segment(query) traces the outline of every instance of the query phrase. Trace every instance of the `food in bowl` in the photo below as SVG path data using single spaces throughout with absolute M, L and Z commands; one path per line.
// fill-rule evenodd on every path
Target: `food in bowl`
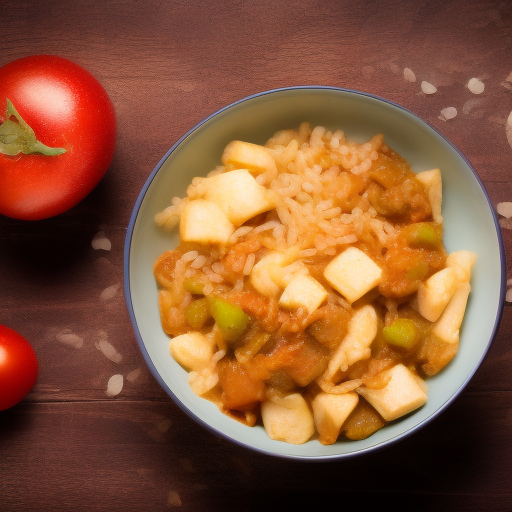
M 163 329 L 170 337 L 170 355 L 188 371 L 190 386 L 196 394 L 215 403 L 222 412 L 251 427 L 261 422 L 270 438 L 299 445 L 317 435 L 321 444 L 332 444 L 342 437 L 358 441 L 426 404 L 428 393 L 427 379 L 445 367 L 458 351 L 459 334 L 471 287 L 470 280 L 476 253 L 462 250 L 448 254 L 443 244 L 442 183 L 439 168 L 414 174 L 407 162 L 387 144 L 379 133 L 365 143 L 347 140 L 342 130 L 332 131 L 302 123 L 297 129 L 279 131 L 263 146 L 236 140 L 226 146 L 221 163 L 206 178 L 194 177 L 185 198 L 174 198 L 170 206 L 156 215 L 155 221 L 166 230 L 180 229 L 179 247 L 161 254 L 152 269 L 159 288 L 160 319 Z

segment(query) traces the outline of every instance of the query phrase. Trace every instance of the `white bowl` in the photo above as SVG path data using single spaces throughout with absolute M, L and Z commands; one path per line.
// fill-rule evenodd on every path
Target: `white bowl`
M 125 246 L 125 296 L 138 344 L 152 374 L 171 397 L 189 416 L 213 432 L 239 444 L 263 453 L 284 457 L 309 460 L 345 458 L 382 448 L 410 435 L 439 415 L 463 390 L 481 363 L 497 331 L 503 308 L 506 270 L 503 243 L 495 215 L 483 185 L 468 161 L 449 141 L 409 111 L 389 101 L 365 93 L 329 87 L 309 86 L 272 90 L 245 98 L 218 111 L 194 127 L 170 148 L 148 178 L 136 202 L 128 228 Z M 186 372 L 168 354 L 169 339 L 161 327 L 157 302 L 157 288 L 152 271 L 154 262 L 160 254 L 178 245 L 178 234 L 169 234 L 155 224 L 154 215 L 168 206 L 173 195 L 183 197 L 193 177 L 205 175 L 219 164 L 225 144 L 236 139 L 262 144 L 278 130 L 297 127 L 303 121 L 345 131 L 347 138 L 366 141 L 379 132 L 384 134 L 386 143 L 408 160 L 416 173 L 436 167 L 441 169 L 443 180 L 444 243 L 449 252 L 464 249 L 476 252 L 479 258 L 473 270 L 471 294 L 461 332 L 459 352 L 446 368 L 428 381 L 430 390 L 427 404 L 409 415 L 389 424 L 367 439 L 358 441 L 341 441 L 325 447 L 315 439 L 299 446 L 271 440 L 261 426 L 247 427 L 221 413 L 214 404 L 195 395 L 189 387 Z

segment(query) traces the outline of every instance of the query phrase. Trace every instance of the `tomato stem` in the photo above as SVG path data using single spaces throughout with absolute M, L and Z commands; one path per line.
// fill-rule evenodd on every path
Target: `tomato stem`
M 25 122 L 9 99 L 7 99 L 7 106 L 5 119 L 0 125 L 0 153 L 11 156 L 19 154 L 32 154 L 36 153 L 48 156 L 53 156 L 65 153 L 67 149 L 49 147 L 38 140 L 32 128 Z

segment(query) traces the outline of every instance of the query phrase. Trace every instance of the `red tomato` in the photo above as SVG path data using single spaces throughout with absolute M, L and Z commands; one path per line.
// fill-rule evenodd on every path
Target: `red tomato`
M 0 325 L 0 411 L 10 408 L 20 402 L 30 391 L 33 387 L 37 379 L 38 371 L 38 363 L 36 355 L 33 349 L 26 339 L 10 328 Z
M 111 162 L 115 148 L 116 128 L 115 112 L 111 101 L 101 84 L 88 72 L 76 64 L 57 56 L 39 55 L 18 59 L 0 68 L 0 123 L 0 177 L 0 214 L 19 219 L 36 220 L 55 216 L 73 207 L 92 191 L 104 175 Z M 49 155 L 38 152 L 29 154 L 21 153 L 12 155 L 13 132 L 26 124 L 39 142 L 51 148 L 61 148 L 60 154 Z M 24 142 L 31 135 L 24 134 L 16 139 L 15 148 L 30 146 Z M 17 112 L 18 117 L 7 111 L 8 99 Z

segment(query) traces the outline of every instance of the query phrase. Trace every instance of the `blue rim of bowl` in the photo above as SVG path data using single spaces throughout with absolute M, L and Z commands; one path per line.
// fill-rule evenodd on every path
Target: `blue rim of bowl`
M 305 85 L 279 88 L 264 91 L 247 96 L 223 107 L 207 117 L 190 129 L 174 143 L 157 164 L 147 179 L 134 205 L 127 229 L 124 250 L 124 288 L 125 300 L 137 343 L 149 370 L 160 385 L 179 407 L 184 412 L 195 421 L 209 431 L 240 446 L 263 454 L 281 458 L 315 462 L 321 460 L 334 460 L 364 455 L 379 451 L 405 439 L 434 420 L 452 404 L 460 395 L 474 375 L 486 356 L 491 345 L 497 334 L 503 313 L 506 287 L 506 264 L 504 244 L 499 224 L 487 191 L 482 181 L 470 162 L 460 150 L 446 137 L 425 121 L 401 105 L 382 97 L 366 92 L 350 89 L 331 86 L 315 85 Z M 272 94 L 295 90 L 323 90 L 347 93 L 367 97 L 388 104 L 405 112 L 431 130 L 453 148 L 464 161 L 472 172 L 487 200 L 493 219 L 498 239 L 502 278 L 497 312 L 492 332 L 481 356 L 468 375 L 451 398 L 447 401 L 429 417 L 420 423 L 406 431 L 379 444 L 357 451 L 339 454 L 310 456 L 278 453 L 258 448 L 231 437 L 218 430 L 203 420 L 181 402 L 165 382 L 156 368 L 146 348 L 138 327 L 131 299 L 130 276 L 130 254 L 132 237 L 139 210 L 147 192 L 153 180 L 168 157 L 194 132 L 203 125 L 223 112 L 249 100 Z

